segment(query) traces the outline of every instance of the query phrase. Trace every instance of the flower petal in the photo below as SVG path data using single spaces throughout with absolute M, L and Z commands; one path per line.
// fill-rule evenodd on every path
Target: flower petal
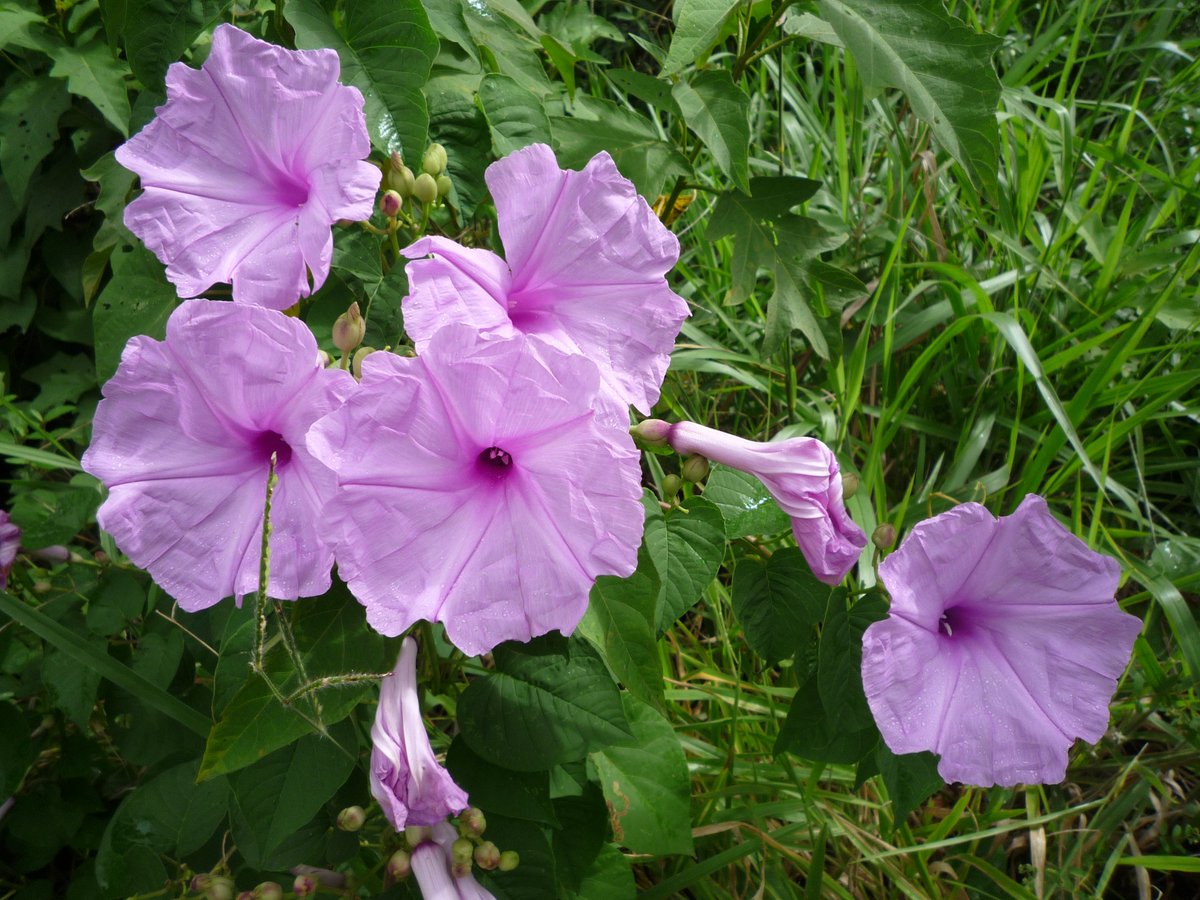
M 443 325 L 451 323 L 468 323 L 480 332 L 509 336 L 513 330 L 507 314 L 507 298 L 510 281 L 509 269 L 504 260 L 487 250 L 465 248 L 445 238 L 425 237 L 401 251 L 410 261 L 406 268 L 409 281 L 409 292 L 402 304 L 405 329 L 420 351 Z

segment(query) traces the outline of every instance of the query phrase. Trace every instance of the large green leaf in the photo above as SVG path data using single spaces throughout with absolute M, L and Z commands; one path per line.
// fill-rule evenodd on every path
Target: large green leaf
M 472 805 L 481 808 L 486 814 L 496 813 L 514 818 L 555 826 L 558 822 L 550 795 L 549 779 L 547 771 L 521 772 L 489 762 L 472 751 L 460 735 L 452 743 L 446 755 L 446 766 L 457 784 L 468 794 Z
M 841 710 L 831 710 L 823 706 L 815 672 L 797 689 L 785 721 L 778 734 L 774 749 L 775 754 L 790 751 L 803 758 L 815 761 L 848 764 L 857 762 L 875 747 L 879 740 L 879 734 L 873 723 L 868 728 L 850 729 L 841 721 Z
M 692 849 L 689 775 L 682 748 L 669 721 L 654 709 L 626 694 L 623 698 L 626 713 L 633 731 L 633 740 L 592 754 L 591 759 L 596 768 L 609 809 L 614 840 L 634 852 L 656 854 L 690 853 Z
M 487 761 L 519 771 L 534 771 L 583 757 L 588 753 L 631 737 L 618 690 L 602 660 L 579 638 L 569 642 L 554 632 L 527 643 L 506 642 L 494 649 L 496 672 L 474 681 L 459 698 L 457 712 L 462 735 L 472 750 Z
M 791 529 L 790 520 L 758 479 L 749 473 L 719 465 L 714 465 L 705 485 L 704 497 L 718 508 L 724 520 L 726 536 L 731 540 L 752 535 L 773 535 Z
M 591 592 L 588 610 L 579 625 L 579 632 L 598 648 L 616 676 L 634 696 L 661 707 L 663 694 L 662 676 L 656 651 L 655 612 L 661 584 L 658 570 L 643 545 L 639 552 L 637 569 L 628 579 L 605 575 L 598 578 Z
M 444 144 L 448 157 L 448 172 L 454 186 L 452 195 L 464 216 L 470 217 L 487 195 L 484 172 L 491 160 L 491 141 L 488 123 L 476 102 L 479 75 L 450 75 L 432 78 L 425 87 L 430 117 L 430 137 Z
M 896 755 L 881 741 L 876 750 L 876 762 L 892 803 L 893 827 L 898 827 L 909 814 L 945 784 L 938 772 L 938 757 L 929 752 Z
M 707 498 L 691 497 L 680 507 L 664 512 L 654 511 L 646 520 L 645 543 L 661 577 L 662 586 L 659 592 L 654 625 L 661 632 L 694 605 L 715 577 L 725 555 L 726 539 L 724 519 L 718 507 Z
M 993 35 L 977 33 L 946 12 L 940 0 L 817 0 L 820 11 L 853 56 L 867 89 L 877 91 L 889 86 L 902 90 L 916 114 L 930 125 L 937 140 L 965 168 L 970 177 L 994 193 L 997 186 L 999 131 L 995 115 L 1002 86 L 990 62 L 1001 41 Z
M 344 6 L 337 18 L 317 0 L 289 0 L 284 8 L 285 17 L 295 30 L 297 46 L 310 49 L 326 47 L 336 49 L 342 62 L 342 80 L 359 88 L 365 99 L 365 112 L 373 144 L 385 153 L 400 152 L 412 166 L 419 161 L 427 143 L 429 115 L 423 90 L 439 45 L 420 0 L 357 0 Z
M 128 66 L 116 60 L 106 42 L 96 39 L 82 47 L 71 47 L 56 45 L 51 55 L 54 62 L 49 74 L 54 77 L 66 78 L 69 91 L 90 101 L 123 136 L 128 137 L 130 110 L 125 80 L 129 72 Z
M 533 143 L 551 143 L 550 126 L 541 98 L 522 87 L 512 78 L 502 75 L 490 74 L 483 78 L 479 87 L 479 99 L 492 134 L 492 145 L 496 156 L 504 156 Z
M 15 87 L 6 90 L 0 102 L 0 171 L 18 210 L 23 206 L 31 177 L 38 166 L 53 148 L 58 136 L 58 119 L 70 105 L 70 97 L 61 81 L 44 76 L 34 79 L 17 79 Z
M 763 564 L 747 557 L 738 562 L 733 578 L 732 604 L 750 647 L 770 664 L 791 656 L 803 647 L 811 637 L 815 625 L 822 620 L 831 588 L 816 578 L 798 548 L 788 547 L 777 551 Z
M 667 57 L 662 70 L 662 76 L 674 75 L 693 62 L 716 43 L 724 20 L 737 6 L 737 0 L 677 0 L 672 6 L 672 14 L 675 21 L 675 27 Z
M 95 302 L 93 318 L 97 378 L 103 383 L 115 373 L 127 343 L 134 335 L 145 335 L 158 339 L 164 338 L 167 320 L 179 301 L 175 289 L 165 278 L 163 265 L 141 243 L 131 241 L 116 246 L 111 257 L 113 276 Z
M 345 782 L 354 768 L 357 750 L 354 732 L 348 723 L 331 729 L 331 738 L 307 735 L 235 774 L 230 780 L 231 796 L 230 809 L 238 828 L 238 849 L 252 867 L 261 868 L 291 836 L 308 823 Z
M 122 23 L 126 57 L 135 76 L 148 90 L 162 94 L 165 74 L 169 65 L 179 60 L 204 28 L 216 20 L 225 4 L 214 0 L 124 0 Z
M 333 686 L 297 700 L 289 707 L 284 707 L 262 677 L 251 676 L 224 708 L 220 719 L 209 734 L 199 778 L 206 779 L 246 767 L 303 735 L 313 733 L 318 712 L 311 706 L 314 699 L 319 705 L 319 722 L 327 727 L 343 719 L 373 688 L 362 682 Z M 367 627 L 362 609 L 340 585 L 325 596 L 295 605 L 292 626 L 308 677 L 313 680 L 352 672 L 377 673 L 382 665 L 383 643 L 379 635 Z M 280 643 L 269 651 L 265 666 L 285 697 L 301 686 L 301 680 Z M 289 614 L 294 607 L 284 607 Z
M 704 143 L 723 173 L 741 190 L 749 194 L 749 98 L 732 80 L 728 72 L 722 69 L 699 72 L 689 81 L 681 81 L 675 84 L 672 95 L 686 124 Z
M 818 650 L 818 688 L 824 709 L 837 711 L 839 727 L 847 730 L 871 728 L 874 721 L 863 691 L 861 671 L 863 633 L 870 623 L 886 615 L 886 606 L 879 594 L 869 594 L 856 602 L 852 610 L 847 608 L 847 592 L 839 588 L 829 593 Z

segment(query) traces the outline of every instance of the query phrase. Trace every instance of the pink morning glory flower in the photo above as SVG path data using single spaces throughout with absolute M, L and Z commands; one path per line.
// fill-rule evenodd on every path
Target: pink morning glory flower
M 20 548 L 21 532 L 18 526 L 12 522 L 10 516 L 6 511 L 0 510 L 0 590 L 5 590 L 7 586 L 7 579 Z
M 466 808 L 468 804 L 467 794 L 455 784 L 449 773 L 435 758 L 421 714 L 416 683 L 417 643 L 410 637 L 404 639 L 394 672 L 383 680 L 375 720 L 371 731 L 372 747 L 370 770 L 370 788 L 388 820 L 398 832 L 411 825 L 431 826 Z
M 1012 515 L 996 519 L 981 505 L 968 502 L 916 525 L 899 548 L 880 565 L 880 575 L 892 598 L 889 618 L 872 624 L 864 634 L 862 672 L 868 703 L 887 745 L 897 754 L 931 751 L 940 755 L 939 772 L 945 780 L 981 786 L 1060 782 L 1065 776 L 1068 750 L 1077 736 L 1095 744 L 1107 728 L 1110 701 L 1141 626 L 1140 619 L 1121 611 L 1114 599 L 1120 571 L 1116 561 L 1091 550 L 1051 516 L 1043 497 L 1028 495 Z
M 369 624 L 385 635 L 397 635 L 419 619 L 444 622 L 451 642 L 470 655 L 479 654 L 508 639 L 525 641 L 555 628 L 569 634 L 586 610 L 590 588 L 598 574 L 628 575 L 635 569 L 643 522 L 638 455 L 626 431 L 600 424 L 593 410 L 600 376 L 592 362 L 525 336 L 488 340 L 466 325 L 450 325 L 438 332 L 415 359 L 378 352 L 365 358 L 361 387 L 344 406 L 315 424 L 308 440 L 313 454 L 337 472 L 340 487 L 326 514 L 335 539 L 339 573 L 366 608 Z
M 236 27 L 224 23 L 215 30 L 210 54 L 199 71 L 177 62 L 166 72 L 167 101 L 148 125 L 116 151 L 117 161 L 140 176 L 143 193 L 125 208 L 124 224 L 160 258 L 180 297 L 196 297 L 216 282 L 231 282 L 234 300 L 280 309 L 287 308 L 322 285 L 329 273 L 332 251 L 331 224 L 340 219 L 369 219 L 381 176 L 380 170 L 364 160 L 370 148 L 359 90 L 338 83 L 339 59 L 334 50 L 290 51 L 256 39 Z
M 258 589 L 263 517 L 270 460 L 275 453 L 278 481 L 272 504 L 270 595 L 281 600 L 322 594 L 329 587 L 333 553 L 325 538 L 321 510 L 335 488 L 335 476 L 309 453 L 304 438 L 312 422 L 340 405 L 354 388 L 354 378 L 344 371 L 322 368 L 313 334 L 300 321 L 270 310 L 229 303 L 194 300 L 181 303 L 168 320 L 165 342 L 138 335 L 129 341 L 116 374 L 107 383 L 93 423 L 93 439 L 81 463 L 109 489 L 97 514 L 100 525 L 134 563 L 145 570 L 188 611 L 201 610 L 232 594 L 239 598 Z
M 816 577 L 828 584 L 837 584 L 854 565 L 867 541 L 866 535 L 850 517 L 844 505 L 839 464 L 831 450 L 816 438 L 803 437 L 765 443 L 748 440 L 691 422 L 682 422 L 671 425 L 660 420 L 646 420 L 638 425 L 638 433 L 651 440 L 664 440 L 680 454 L 698 454 L 712 461 L 750 473 L 759 479 L 791 520 L 794 538 Z
M 582 171 L 560 170 L 550 147 L 535 143 L 489 166 L 485 177 L 495 202 L 505 259 L 487 250 L 465 248 L 445 238 L 425 237 L 405 249 L 410 292 L 403 302 L 404 326 L 420 351 L 442 325 L 458 321 L 490 335 L 507 336 L 518 333 L 537 335 L 563 351 L 585 355 L 599 366 L 606 396 L 619 410 L 624 425 L 629 404 L 648 414 L 657 399 L 679 327 L 688 314 L 687 303 L 670 289 L 664 277 L 679 258 L 678 240 L 660 222 L 629 180 L 620 175 L 608 153 L 597 154 Z

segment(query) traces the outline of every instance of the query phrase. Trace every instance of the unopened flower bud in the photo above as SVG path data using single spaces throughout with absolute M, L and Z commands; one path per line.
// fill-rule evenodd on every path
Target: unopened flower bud
M 662 493 L 664 501 L 671 501 L 679 492 L 682 486 L 682 481 L 680 477 L 672 473 L 664 476 L 662 484 Z
M 71 553 L 67 547 L 60 545 L 54 545 L 36 550 L 28 551 L 30 556 L 44 563 L 54 564 L 66 562 L 70 559 Z
M 367 356 L 376 351 L 376 348 L 368 346 L 363 346 L 354 352 L 351 363 L 351 370 L 353 375 L 356 379 L 361 380 L 362 374 L 362 366 L 363 362 Z
M 411 854 L 404 850 L 397 850 L 392 854 L 387 864 L 387 870 L 393 879 L 398 880 L 404 880 L 408 878 L 411 873 Z
M 392 151 L 389 156 L 389 162 L 393 170 L 398 170 L 404 166 L 402 155 L 397 151 Z
M 447 174 L 437 175 L 436 182 L 439 200 L 449 195 L 453 185 L 451 180 Z
M 337 815 L 337 826 L 340 830 L 348 832 L 358 832 L 363 826 L 366 819 L 366 814 L 364 810 L 361 806 L 354 805 L 344 809 Z
M 497 846 L 490 841 L 483 841 L 474 851 L 474 859 L 475 863 L 485 870 L 493 870 L 498 866 L 500 857 L 500 852 Z
M 385 186 L 399 194 L 402 199 L 412 195 L 415 181 L 414 173 L 406 166 L 402 165 L 395 169 L 389 169 L 384 180 Z
M 422 843 L 431 839 L 431 829 L 426 826 L 406 826 L 404 833 L 407 841 L 412 848 L 415 848 Z
M 709 461 L 703 456 L 696 454 L 692 454 L 685 459 L 682 465 L 680 474 L 683 481 L 695 483 L 704 480 L 709 473 Z
M 258 884 L 253 892 L 256 900 L 282 900 L 283 896 L 283 891 L 282 886 L 273 881 L 269 881 Z
M 860 479 L 856 474 L 852 473 L 842 473 L 843 499 L 848 499 L 854 496 L 858 489 L 860 484 Z
M 218 876 L 212 878 L 208 887 L 204 892 L 205 900 L 233 900 L 234 896 L 234 883 L 227 877 Z
M 256 896 L 253 891 L 241 891 L 237 896 L 236 900 L 256 900 Z
M 499 871 L 504 872 L 512 871 L 519 865 L 520 859 L 519 855 L 516 851 L 508 850 L 501 853 L 499 858 L 498 867 Z
M 385 216 L 392 217 L 396 216 L 401 211 L 403 200 L 402 195 L 393 189 L 389 189 L 384 192 L 381 197 L 379 203 L 380 210 Z
M 476 807 L 470 807 L 461 815 L 459 820 L 462 826 L 473 835 L 478 836 L 482 835 L 486 829 L 486 819 L 482 810 Z
M 639 441 L 650 446 L 666 446 L 667 440 L 671 430 L 671 425 L 663 420 L 655 419 L 646 419 L 639 423 L 631 429 L 631 434 Z
M 317 892 L 319 883 L 317 878 L 309 874 L 303 874 L 295 877 L 293 884 L 293 893 L 298 897 L 306 897 L 314 895 Z
M 452 864 L 451 871 L 455 878 L 462 878 L 469 874 L 470 874 L 472 867 L 470 862 L 457 862 Z
M 453 862 L 457 864 L 462 863 L 468 863 L 472 860 L 474 847 L 471 841 L 466 838 L 458 838 L 452 843 L 451 852 Z
M 881 550 L 887 550 L 895 545 L 897 534 L 895 527 L 889 523 L 883 523 L 876 528 L 873 533 L 871 539 L 875 546 Z
M 421 169 L 431 176 L 436 176 L 445 171 L 448 161 L 447 151 L 440 143 L 433 143 L 428 147 L 423 155 Z
M 423 204 L 432 204 L 437 198 L 438 194 L 436 181 L 434 177 L 426 173 L 421 173 L 415 180 L 413 192 L 414 196 Z
M 213 877 L 210 873 L 199 873 L 192 878 L 189 886 L 191 891 L 195 893 L 205 893 L 211 885 Z
M 335 320 L 332 331 L 334 344 L 342 353 L 347 353 L 359 346 L 365 335 L 366 326 L 365 321 L 361 315 L 357 302 L 353 302 L 347 310 Z

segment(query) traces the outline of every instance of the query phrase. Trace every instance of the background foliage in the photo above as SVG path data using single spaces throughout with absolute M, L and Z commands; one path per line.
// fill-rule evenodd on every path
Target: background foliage
M 214 24 L 229 20 L 283 46 L 336 48 L 346 80 L 363 90 L 377 159 L 399 150 L 414 167 L 429 139 L 446 145 L 454 191 L 429 226 L 481 247 L 496 243 L 482 172 L 492 158 L 541 140 L 574 168 L 605 149 L 682 239 L 673 285 L 691 305 L 657 414 L 710 423 L 751 438 L 810 433 L 829 443 L 862 484 L 849 505 L 861 525 L 899 528 L 971 498 L 1008 513 L 1026 492 L 1041 492 L 1081 537 L 1123 563 L 1122 606 L 1147 622 L 1102 743 L 1076 747 L 1066 784 L 1012 791 L 942 786 L 930 756 L 896 758 L 881 745 L 857 685 L 858 636 L 886 607 L 869 564 L 855 571 L 853 594 L 816 583 L 787 537 L 787 521 L 752 478 L 717 467 L 703 488 L 662 495 L 676 457 L 647 457 L 647 537 L 633 577 L 600 580 L 578 634 L 503 647 L 466 665 L 434 629 L 423 632 L 422 677 L 438 742 L 455 777 L 487 813 L 489 838 L 523 858 L 517 871 L 487 880 L 498 898 L 577 897 L 871 897 L 1196 896 L 1200 643 L 1194 591 L 1200 577 L 1198 351 L 1200 37 L 1186 3 L 1111 0 L 954 3 L 920 0 L 598 2 L 354 0 L 4 2 L 0 3 L 0 404 L 4 486 L 25 546 L 0 605 L 0 800 L 14 798 L 0 825 L 0 897 L 183 896 L 192 873 L 230 870 L 242 890 L 303 864 L 347 870 L 362 896 L 378 895 L 393 836 L 376 808 L 358 835 L 333 827 L 339 809 L 368 801 L 364 761 L 375 689 L 368 683 L 300 694 L 303 679 L 275 637 L 266 662 L 276 690 L 249 672 L 254 618 L 230 603 L 189 616 L 128 563 L 93 523 L 100 489 L 78 466 L 99 392 L 132 333 L 160 334 L 177 299 L 158 262 L 120 224 L 134 182 L 110 151 L 153 116 L 170 62 L 202 62 Z M 339 228 L 332 277 L 301 312 L 327 350 L 332 319 L 356 298 L 369 313 L 368 345 L 400 346 L 404 270 L 372 234 Z M 367 630 L 359 605 L 337 586 L 328 596 L 288 606 L 272 625 L 293 630 L 307 677 L 388 670 L 398 647 Z M 70 561 L 50 563 L 32 553 L 69 544 Z

